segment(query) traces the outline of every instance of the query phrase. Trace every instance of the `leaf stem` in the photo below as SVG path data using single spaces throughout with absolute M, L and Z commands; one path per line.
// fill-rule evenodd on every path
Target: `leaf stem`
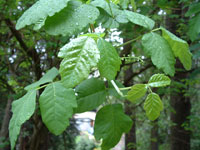
M 141 38 L 143 36 L 142 35 L 138 36 L 138 37 L 124 43 L 116 47 L 118 48 L 122 47 L 131 43 Z
M 111 82 L 117 92 L 120 96 L 124 97 L 123 93 L 122 93 L 114 81 L 115 80 L 111 80 Z
M 161 30 L 160 26 L 159 28 L 154 29 L 150 32 L 154 32 L 160 30 Z
M 130 87 L 127 87 L 123 88 L 118 88 L 121 90 L 128 90 L 132 88 Z
M 46 84 L 37 88 L 36 90 L 38 90 L 44 88 L 50 84 L 49 82 L 48 84 Z
M 144 35 L 141 35 L 133 39 L 122 44 L 116 47 L 117 48 L 123 47 L 124 46 L 136 41 L 137 40 L 138 40 Z M 160 30 L 161 30 L 160 26 L 159 28 L 154 29 L 149 32 L 154 32 Z

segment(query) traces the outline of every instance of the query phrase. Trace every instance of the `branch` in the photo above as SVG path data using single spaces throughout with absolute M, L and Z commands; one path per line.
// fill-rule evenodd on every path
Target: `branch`
M 16 38 L 20 45 L 22 47 L 24 51 L 28 51 L 28 47 L 27 46 L 23 40 L 22 36 L 19 31 L 18 32 L 15 28 L 15 25 L 12 23 L 10 19 L 5 19 L 5 22 L 6 24 L 9 28 L 13 34 Z
M 127 85 L 130 80 L 134 77 L 140 74 L 153 66 L 152 64 L 149 64 L 137 72 L 132 73 L 129 77 L 126 78 L 126 80 L 124 80 L 124 85 Z

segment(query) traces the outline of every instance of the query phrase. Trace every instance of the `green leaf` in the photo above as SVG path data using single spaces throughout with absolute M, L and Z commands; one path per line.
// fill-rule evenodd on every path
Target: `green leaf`
M 162 69 L 165 73 L 170 75 L 173 76 L 175 72 L 174 63 L 175 65 L 175 59 L 171 48 L 167 41 L 162 37 L 159 35 L 155 33 L 151 32 L 152 33 L 145 34 L 142 39 L 142 44 L 144 48 L 144 50 L 147 54 L 147 55 L 151 56 L 151 59 L 153 63 L 158 69 Z
M 106 78 L 108 80 L 113 80 L 115 77 L 117 73 L 120 69 L 121 60 L 118 54 L 117 53 L 116 49 L 108 42 L 103 39 L 99 39 L 97 44 L 100 51 L 100 59 L 98 64 L 98 68 L 101 76 Z
M 147 86 L 144 84 L 136 84 L 132 86 L 130 91 L 128 92 L 127 99 L 134 103 L 137 103 L 137 100 L 143 97 L 144 96 L 145 96 L 147 90 Z
M 48 16 L 53 16 L 53 15 L 61 10 L 66 7 L 69 1 L 70 0 L 39 0 L 27 10 L 24 13 L 19 19 L 17 22 L 16 27 L 17 31 L 18 30 L 26 26 L 27 25 L 35 24 L 36 25 L 35 29 L 40 29 L 44 24 L 44 22 Z
M 120 0 L 120 4 L 123 9 L 127 9 L 128 8 L 129 0 Z
M 51 132 L 56 135 L 58 135 L 62 133 L 66 128 L 69 124 L 69 118 L 71 118 L 73 114 L 73 108 L 77 107 L 76 98 L 75 94 L 73 89 L 66 89 L 61 83 L 57 82 L 56 82 L 48 85 L 43 92 L 40 97 L 39 102 L 41 112 L 42 120 L 49 130 Z
M 77 114 L 78 113 L 89 111 L 94 109 L 101 105 L 106 99 L 106 92 L 104 82 L 100 80 L 93 78 L 86 80 L 82 82 L 82 83 L 77 86 L 76 90 L 75 90 L 78 95 L 77 100 L 78 106 L 76 110 Z
M 102 24 L 102 27 L 110 29 L 111 28 L 118 28 L 119 27 L 119 23 L 115 20 L 117 19 L 114 19 L 104 10 L 100 8 L 99 7 L 100 14 L 99 18 L 97 20 L 97 24 Z
M 169 78 L 170 77 L 168 77 L 163 74 L 157 74 L 153 75 L 150 79 L 148 83 L 149 86 L 154 87 L 161 87 L 165 86 L 170 85 L 171 81 Z
M 137 13 L 130 11 L 126 10 L 124 11 L 127 16 L 128 20 L 133 23 L 146 28 L 151 30 L 153 28 L 155 24 L 155 22 L 151 19 L 150 18 L 145 16 L 138 13 Z
M 155 93 L 150 93 L 147 97 L 144 104 L 144 109 L 146 112 L 146 114 L 150 121 L 151 119 L 152 121 L 158 118 L 160 114 L 160 111 L 164 110 L 163 109 L 163 104 L 161 100 L 160 99 L 159 95 L 158 95 Z
M 21 125 L 30 118 L 33 114 L 35 110 L 36 102 L 36 90 L 32 90 L 27 93 L 21 98 L 17 100 L 12 103 L 12 110 L 13 114 L 9 124 L 9 134 L 11 145 L 11 149 L 13 150 L 15 146 L 16 141 L 20 131 Z
M 200 6 L 200 2 L 198 3 L 190 4 L 189 9 L 186 13 L 185 16 L 188 17 L 193 15 L 199 12 L 200 12 L 200 8 L 199 10 Z
M 110 3 L 110 8 L 109 5 L 105 0 L 96 0 L 91 3 L 91 4 L 99 8 L 100 11 L 100 15 L 97 21 L 99 25 L 99 23 L 101 23 L 103 27 L 108 28 L 117 28 L 119 27 L 119 23 L 128 23 L 128 20 L 126 14 L 125 15 L 124 11 L 120 10 L 118 6 L 113 3 Z
M 114 105 L 109 105 L 105 106 L 98 111 L 96 116 L 94 128 L 94 135 L 97 140 L 103 139 L 103 142 L 101 146 L 102 148 L 102 150 L 108 150 L 116 145 L 120 140 L 123 133 L 128 133 L 131 128 L 132 124 L 132 120 L 128 116 L 124 114 L 123 109 L 121 104 L 112 104 Z
M 40 80 L 32 84 L 25 87 L 25 90 L 29 91 L 30 90 L 38 88 L 40 85 L 50 82 L 52 82 L 55 77 L 59 74 L 58 70 L 54 67 L 48 71 L 47 72 Z
M 112 3 L 111 2 L 109 7 L 109 4 L 104 0 L 95 0 L 90 3 L 96 7 L 102 8 L 104 10 L 112 17 L 112 15 L 117 16 L 115 15 L 119 14 L 120 11 L 118 6 Z
M 179 38 L 167 30 L 163 28 L 161 28 L 162 30 L 162 35 L 167 41 L 171 47 L 176 58 L 177 57 L 178 57 L 186 70 L 190 70 L 191 69 L 192 61 L 191 57 L 192 55 L 189 50 L 189 47 L 187 42 Z
M 78 33 L 90 23 L 92 24 L 96 20 L 99 15 L 99 10 L 91 5 L 84 4 L 82 5 L 76 1 L 70 1 L 67 7 L 63 9 L 63 10 L 56 14 L 52 17 L 48 17 L 45 23 L 45 28 L 48 33 L 52 35 L 60 35 L 60 34 L 64 36 L 68 35 L 72 36 L 71 35 Z
M 79 37 L 75 39 L 71 40 L 71 42 L 62 47 L 58 55 L 59 57 L 64 58 L 61 63 L 59 71 L 61 75 L 62 81 L 65 87 L 69 88 L 74 87 L 89 76 L 90 70 L 91 72 L 92 67 L 96 67 L 99 59 L 100 57 L 99 51 L 97 47 L 96 43 L 93 39 L 89 37 L 83 36 L 84 37 Z
M 191 40 L 193 41 L 197 40 L 200 33 L 200 12 L 199 14 L 195 16 L 191 19 L 189 21 L 189 29 L 188 33 L 187 33 Z

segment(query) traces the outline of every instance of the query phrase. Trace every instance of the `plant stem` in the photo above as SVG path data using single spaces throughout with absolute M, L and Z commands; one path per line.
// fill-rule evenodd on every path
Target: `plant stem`
M 144 35 L 141 35 L 133 39 L 122 44 L 116 47 L 117 48 L 119 48 L 129 44 L 136 41 L 137 40 L 138 40 Z M 161 30 L 161 28 L 157 28 L 152 30 L 149 32 L 154 32 L 160 30 Z
M 117 92 L 120 96 L 124 97 L 123 93 L 122 93 L 114 81 L 115 80 L 111 80 L 111 82 Z
M 141 38 L 143 36 L 141 35 L 136 38 L 126 42 L 116 47 L 118 48 L 122 47 L 131 43 Z
M 132 88 L 130 87 L 127 87 L 123 88 L 118 88 L 121 90 L 128 90 Z
M 44 88 L 50 84 L 49 82 L 48 84 L 46 84 L 42 86 L 37 88 L 36 90 L 38 90 Z

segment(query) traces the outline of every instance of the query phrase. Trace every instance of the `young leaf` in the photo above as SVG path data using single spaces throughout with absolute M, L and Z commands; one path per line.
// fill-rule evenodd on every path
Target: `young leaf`
M 167 41 L 171 47 L 176 58 L 177 57 L 178 57 L 186 70 L 190 70 L 191 69 L 192 61 L 191 56 L 192 56 L 189 50 L 189 47 L 187 42 L 179 38 L 167 30 L 163 28 L 161 28 L 162 30 L 162 35 Z
M 145 84 L 135 84 L 135 86 L 134 84 L 129 92 L 128 91 L 127 99 L 134 103 L 137 103 L 137 100 L 141 98 L 146 94 L 147 88 Z
M 152 33 L 145 34 L 142 39 L 142 44 L 144 48 L 144 50 L 147 54 L 147 55 L 151 56 L 151 59 L 153 63 L 158 69 L 162 69 L 165 73 L 170 75 L 173 76 L 175 72 L 174 63 L 175 65 L 175 59 L 171 48 L 167 41 L 162 37 L 159 35 L 155 33 L 151 32 Z
M 40 29 L 44 24 L 45 21 L 48 16 L 52 16 L 56 13 L 65 8 L 70 0 L 39 0 L 27 10 L 24 13 L 19 19 L 17 22 L 16 27 L 17 31 L 18 30 L 26 26 L 27 25 L 35 24 L 37 26 L 36 29 Z
M 76 90 L 75 90 L 78 95 L 77 99 L 78 107 L 76 109 L 76 113 L 79 113 L 88 111 L 92 110 L 96 108 L 103 103 L 106 99 L 106 92 L 104 82 L 100 80 L 93 78 L 86 80 L 82 82 L 82 83 L 77 86 Z
M 163 109 L 163 104 L 161 100 L 160 99 L 159 95 L 158 95 L 155 93 L 150 93 L 147 97 L 144 104 L 144 108 L 146 112 L 146 114 L 150 121 L 151 119 L 152 121 L 158 118 L 160 114 L 160 111 L 164 110 Z
M 69 88 L 73 87 L 77 85 L 82 81 L 87 78 L 90 72 L 91 68 L 97 66 L 98 61 L 100 57 L 99 51 L 97 47 L 96 42 L 92 38 L 85 36 L 81 37 L 79 37 L 75 39 L 74 39 L 69 43 L 62 47 L 58 55 L 59 57 L 64 58 L 61 63 L 60 66 L 59 72 L 60 72 L 63 84 L 65 87 Z
M 56 135 L 58 135 L 62 133 L 66 128 L 69 124 L 69 118 L 71 118 L 73 114 L 73 108 L 77 107 L 76 99 L 75 94 L 73 89 L 66 89 L 61 83 L 57 82 L 53 83 L 52 83 L 47 86 L 41 95 L 39 100 L 39 104 L 40 106 L 42 119 L 45 124 L 49 130 L 51 132 Z
M 92 23 L 96 20 L 99 15 L 99 10 L 91 5 L 84 4 L 82 5 L 76 1 L 70 1 L 67 7 L 63 9 L 63 10 L 56 14 L 52 17 L 48 17 L 45 23 L 45 28 L 48 33 L 52 35 L 64 35 L 62 36 L 70 35 L 70 36 L 79 32 L 84 28 L 90 23 Z
M 98 40 L 98 48 L 100 51 L 100 59 L 98 64 L 98 68 L 101 76 L 106 78 L 108 80 L 113 80 L 115 77 L 120 68 L 121 60 L 118 54 L 117 53 L 116 49 L 108 42 L 101 38 L 101 39 Z
M 55 77 L 59 74 L 58 70 L 54 67 L 48 71 L 47 72 L 40 80 L 36 82 L 25 87 L 25 90 L 29 91 L 30 90 L 38 88 L 40 85 L 50 82 L 52 82 Z
M 22 124 L 30 118 L 33 114 L 35 110 L 36 103 L 35 98 L 36 100 L 36 90 L 31 90 L 25 95 L 21 98 L 17 100 L 12 103 L 12 110 L 13 114 L 9 124 L 9 134 L 11 145 L 11 150 L 13 150 L 15 146 L 15 144 L 17 140 L 17 136 L 19 135 L 20 129 Z
M 132 124 L 132 120 L 128 116 L 124 114 L 123 109 L 121 104 L 112 104 L 114 105 L 109 105 L 105 106 L 98 111 L 96 116 L 94 130 L 94 135 L 97 140 L 103 139 L 103 142 L 101 146 L 103 150 L 108 150 L 113 147 L 120 141 L 121 137 L 124 132 L 127 133 L 131 128 Z
M 168 78 L 170 77 L 168 77 L 163 74 L 157 74 L 153 75 L 150 79 L 148 83 L 149 86 L 154 87 L 161 87 L 165 86 L 170 85 L 171 80 Z
M 130 11 L 126 10 L 124 11 L 127 16 L 128 20 L 133 23 L 146 28 L 151 30 L 153 28 L 155 24 L 155 22 L 151 19 L 150 18 L 145 16 L 138 13 L 137 13 Z

